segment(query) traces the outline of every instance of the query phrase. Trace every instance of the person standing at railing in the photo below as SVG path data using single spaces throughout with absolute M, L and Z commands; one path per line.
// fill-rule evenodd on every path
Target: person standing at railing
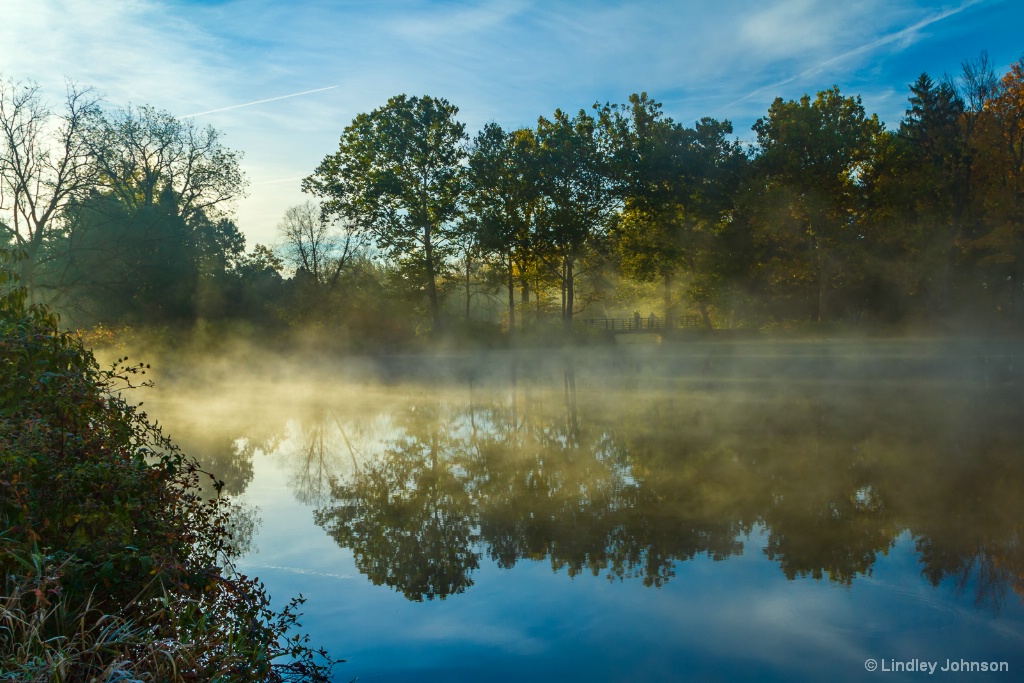
M 642 319 L 639 310 L 634 310 L 634 329 L 641 329 Z
M 657 320 L 655 313 L 651 312 L 648 318 L 648 329 L 655 329 Z

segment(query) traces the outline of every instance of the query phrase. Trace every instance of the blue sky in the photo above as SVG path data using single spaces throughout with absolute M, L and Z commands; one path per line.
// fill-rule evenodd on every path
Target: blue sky
M 348 0 L 313 2 L 278 0 L 4 0 L 0 28 L 0 75 L 38 81 L 57 102 L 66 77 L 96 88 L 110 105 L 149 104 L 223 130 L 227 146 L 243 151 L 250 194 L 236 206 L 239 225 L 252 242 L 272 243 L 285 209 L 304 200 L 298 184 L 336 146 L 341 131 L 358 113 L 375 109 L 397 93 L 440 96 L 454 103 L 472 135 L 491 119 L 507 127 L 530 126 L 557 107 L 573 111 L 600 101 L 624 102 L 632 92 L 648 91 L 674 119 L 690 125 L 704 115 L 732 120 L 739 138 L 752 139 L 750 127 L 777 95 L 789 99 L 838 85 L 844 94 L 862 96 L 866 108 L 894 127 L 906 108 L 907 86 L 924 70 L 935 77 L 958 73 L 961 61 L 987 50 L 999 75 L 1024 53 L 1024 3 L 1019 0 L 777 0 L 674 0 L 502 0 Z

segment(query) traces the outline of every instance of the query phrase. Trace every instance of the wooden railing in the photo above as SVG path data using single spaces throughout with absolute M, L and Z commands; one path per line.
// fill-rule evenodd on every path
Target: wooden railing
M 686 315 L 672 318 L 667 326 L 664 318 L 656 317 L 604 318 L 596 318 L 586 319 L 582 321 L 588 328 L 599 329 L 612 333 L 641 332 L 649 332 L 653 333 L 662 332 L 669 329 L 696 329 L 699 325 L 698 316 Z

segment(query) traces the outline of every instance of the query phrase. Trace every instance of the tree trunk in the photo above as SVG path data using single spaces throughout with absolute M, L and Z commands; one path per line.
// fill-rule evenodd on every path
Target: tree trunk
M 469 321 L 471 314 L 471 259 L 468 253 L 466 255 L 465 280 L 466 303 L 465 306 L 465 319 Z
M 513 262 L 511 256 L 509 256 L 508 263 L 508 274 L 507 278 L 508 298 L 508 326 L 510 338 L 515 334 L 515 288 L 513 268 Z
M 566 263 L 564 258 L 561 265 L 560 282 L 561 308 L 561 316 L 564 324 L 566 316 Z
M 673 320 L 672 321 L 671 294 L 671 285 L 672 277 L 670 272 L 666 271 L 664 274 L 664 291 L 663 293 L 664 301 L 663 305 L 664 309 L 664 325 L 666 330 L 671 329 Z
M 521 289 L 520 294 L 520 307 L 521 307 L 523 323 L 525 324 L 525 319 L 528 311 L 530 300 L 530 286 L 526 277 L 521 274 L 526 269 L 520 268 L 521 280 L 520 285 Z
M 538 277 L 534 288 L 535 308 L 535 320 L 540 320 L 541 314 L 541 308 L 540 297 L 539 293 L 541 284 L 539 276 Z
M 433 250 L 431 240 L 431 227 L 428 225 L 424 227 L 424 245 L 425 263 L 427 274 L 427 285 L 429 302 L 432 318 L 434 332 L 440 331 L 442 325 L 435 279 L 435 270 L 433 260 Z
M 574 284 L 573 261 L 571 257 L 565 260 L 565 288 L 566 292 L 565 299 L 565 304 L 564 325 L 566 330 L 571 332 L 574 306 Z
M 827 304 L 828 306 L 828 289 L 831 275 L 830 268 L 831 259 L 829 254 L 825 253 L 823 256 L 820 247 L 818 249 L 818 276 L 819 283 L 817 314 L 817 322 L 822 323 L 827 319 L 828 315 Z
M 706 302 L 701 301 L 698 302 L 699 308 L 701 315 L 705 328 L 709 331 L 713 329 L 713 324 L 710 318 L 710 315 L 707 304 Z

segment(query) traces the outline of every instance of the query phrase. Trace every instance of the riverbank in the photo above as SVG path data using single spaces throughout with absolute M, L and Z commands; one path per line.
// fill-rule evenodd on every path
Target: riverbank
M 261 583 L 234 571 L 232 562 L 240 542 L 234 504 L 226 496 L 201 494 L 203 484 L 217 492 L 221 484 L 177 448 L 125 393 L 146 380 L 147 366 L 118 363 L 104 371 L 78 337 L 60 330 L 56 317 L 45 308 L 27 305 L 24 291 L 16 288 L 0 293 L 0 530 L 0 565 L 5 577 L 0 602 L 0 667 L 4 680 L 76 682 L 126 680 L 171 682 L 202 680 L 327 682 L 334 662 L 324 652 L 316 652 L 295 632 L 301 598 L 278 610 Z

